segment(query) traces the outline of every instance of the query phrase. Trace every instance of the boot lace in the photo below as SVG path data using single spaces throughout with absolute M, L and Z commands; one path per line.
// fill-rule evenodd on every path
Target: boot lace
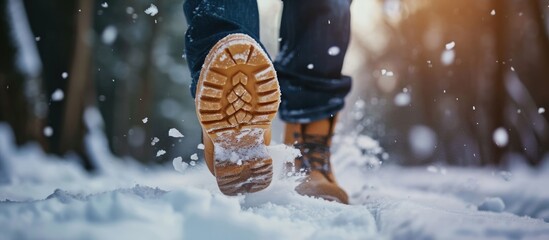
M 301 167 L 302 171 L 309 172 L 313 170 L 317 170 L 326 175 L 331 172 L 330 163 L 330 148 L 327 144 L 332 135 L 324 136 L 326 135 L 316 135 L 302 134 L 304 141 L 303 143 L 297 143 L 293 146 L 300 149 L 303 155 L 297 159 L 301 162 Z

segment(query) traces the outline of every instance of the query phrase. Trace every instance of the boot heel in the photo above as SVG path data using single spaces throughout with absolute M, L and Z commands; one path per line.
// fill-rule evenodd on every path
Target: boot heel
M 247 128 L 239 131 L 230 131 L 221 133 L 213 140 L 214 144 L 214 170 L 218 185 L 221 191 L 227 195 L 235 195 L 239 193 L 250 192 L 255 192 L 268 187 L 272 179 L 272 160 L 268 153 L 264 140 L 264 129 L 258 128 L 251 129 Z
M 205 159 L 213 162 L 213 171 L 221 191 L 227 195 L 235 195 L 239 193 L 254 192 L 264 189 L 270 184 L 272 177 L 272 160 L 267 151 L 265 141 L 265 134 L 270 128 L 280 102 L 280 91 L 274 67 L 266 54 L 255 40 L 245 34 L 232 34 L 222 39 L 212 48 L 205 61 L 197 86 L 197 93 L 195 101 L 198 119 L 206 135 L 213 143 L 213 159 Z

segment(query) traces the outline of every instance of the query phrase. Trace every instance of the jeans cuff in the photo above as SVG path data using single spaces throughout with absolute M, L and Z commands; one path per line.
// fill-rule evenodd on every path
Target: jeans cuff
M 325 78 L 306 75 L 289 71 L 275 63 L 282 94 L 282 100 L 279 113 L 281 119 L 288 122 L 307 123 L 326 118 L 336 114 L 344 107 L 345 99 L 351 88 L 352 80 L 350 76 L 342 76 L 339 78 Z

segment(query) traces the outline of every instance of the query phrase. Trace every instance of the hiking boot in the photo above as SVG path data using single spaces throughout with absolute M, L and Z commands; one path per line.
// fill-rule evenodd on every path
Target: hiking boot
M 274 68 L 268 56 L 254 39 L 244 34 L 231 34 L 219 41 L 210 51 L 206 58 L 198 81 L 195 102 L 198 119 L 203 129 L 203 139 L 205 147 L 205 160 L 210 170 L 215 177 L 221 192 L 227 195 L 234 195 L 259 191 L 265 188 L 270 184 L 272 177 L 272 159 L 269 154 L 266 147 L 270 142 L 270 131 L 272 120 L 278 110 L 280 99 L 280 92 L 278 82 Z
M 333 135 L 336 117 L 328 118 L 305 124 L 291 123 L 286 123 L 285 136 L 285 143 L 300 149 L 302 156 L 295 159 L 294 171 L 306 175 L 301 183 L 296 188 L 298 194 L 322 198 L 331 201 L 336 201 L 341 203 L 348 204 L 348 197 L 346 193 L 337 183 L 331 167 L 330 158 L 330 151 L 331 139 Z

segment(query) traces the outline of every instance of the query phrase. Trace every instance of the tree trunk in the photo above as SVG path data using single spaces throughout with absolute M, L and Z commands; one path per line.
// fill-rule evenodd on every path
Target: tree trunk
M 92 90 L 90 65 L 91 55 L 90 39 L 89 38 L 92 24 L 93 8 L 93 0 L 79 0 L 78 5 L 79 11 L 76 22 L 77 26 L 74 53 L 69 79 L 66 103 L 63 119 L 63 125 L 61 139 L 61 151 L 66 152 L 70 150 L 74 150 L 83 158 L 86 169 L 92 169 L 93 167 L 85 150 L 84 142 L 84 138 L 86 131 L 84 123 L 83 114 L 89 100 L 89 96 L 93 96 L 94 92 Z
M 0 0 L 0 11 L 9 14 L 3 14 L 0 20 L 0 121 L 5 121 L 9 123 L 15 134 L 16 143 L 20 145 L 28 141 L 38 141 L 44 144 L 44 139 L 42 135 L 42 126 L 44 114 L 44 104 L 41 100 L 40 94 L 41 84 L 41 64 L 36 49 L 35 41 L 29 26 L 26 16 L 24 6 L 21 0 Z

